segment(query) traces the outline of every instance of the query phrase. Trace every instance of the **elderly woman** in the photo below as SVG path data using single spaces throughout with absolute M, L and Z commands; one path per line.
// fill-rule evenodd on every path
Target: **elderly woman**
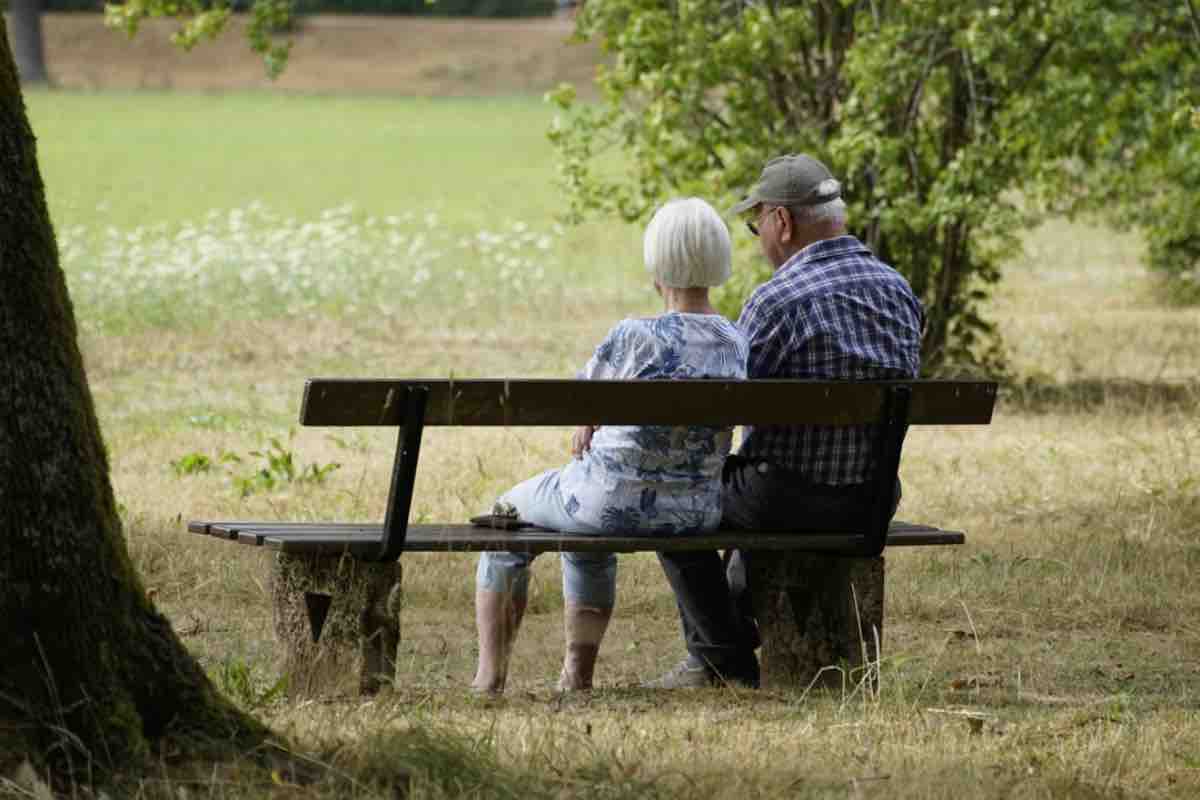
M 720 472 L 733 437 L 731 428 L 640 426 L 584 426 L 575 431 L 572 443 L 573 460 L 564 467 L 549 470 L 514 487 L 500 498 L 497 505 L 515 510 L 523 521 L 564 532 L 687 535 L 716 529 L 721 517 Z M 644 233 L 644 261 L 665 306 L 663 315 L 647 319 L 624 319 L 611 329 L 579 376 L 586 379 L 628 379 L 745 378 L 748 344 L 737 328 L 712 309 L 708 290 L 729 278 L 731 247 L 728 230 L 717 212 L 703 200 L 692 198 L 670 201 L 655 214 Z M 617 560 L 612 553 L 562 553 L 566 650 L 559 686 L 563 690 L 590 690 L 598 651 L 615 603 Z M 477 572 L 476 617 L 479 639 L 479 665 L 472 685 L 477 691 L 503 692 L 509 654 L 526 605 L 532 553 L 482 553 Z

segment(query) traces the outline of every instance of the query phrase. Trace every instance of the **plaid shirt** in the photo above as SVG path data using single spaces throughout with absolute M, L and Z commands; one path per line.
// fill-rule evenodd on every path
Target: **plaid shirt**
M 828 380 L 900 379 L 917 377 L 924 317 L 922 307 L 902 275 L 879 260 L 853 236 L 847 235 L 814 243 L 792 257 L 751 294 L 737 323 L 750 342 L 749 379 L 781 378 Z M 875 426 L 762 426 L 745 428 L 741 455 L 762 458 L 798 473 L 809 482 L 831 485 L 863 484 L 871 478 Z

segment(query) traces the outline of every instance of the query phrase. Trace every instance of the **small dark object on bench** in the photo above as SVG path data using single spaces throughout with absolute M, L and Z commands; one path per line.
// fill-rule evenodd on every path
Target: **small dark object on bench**
M 394 679 L 396 648 L 399 642 L 400 555 L 406 551 L 592 551 L 621 552 L 742 548 L 790 552 L 753 561 L 754 603 L 763 640 L 763 685 L 807 685 L 829 667 L 844 663 L 858 669 L 877 660 L 883 613 L 883 551 L 885 547 L 962 544 L 963 533 L 889 520 L 903 441 L 909 425 L 988 424 L 998 388 L 994 382 L 958 381 L 815 382 L 811 381 L 339 380 L 312 379 L 306 384 L 301 424 L 401 427 L 383 524 L 192 521 L 190 531 L 278 551 L 274 590 L 276 632 L 287 647 L 290 669 L 310 671 L 323 660 L 331 661 L 327 673 L 346 673 L 345 651 L 357 648 L 358 690 L 369 693 Z M 876 425 L 872 522 L 866 530 L 793 533 L 720 531 L 700 536 L 586 536 L 539 529 L 501 515 L 483 515 L 481 525 L 407 524 L 424 426 L 569 426 L 582 424 L 695 425 L 781 424 Z M 334 597 L 324 636 L 336 630 L 338 642 L 314 642 L 322 635 L 310 610 L 312 594 Z M 305 619 L 314 641 L 298 634 Z M 298 687 L 320 690 L 316 677 Z
M 470 517 L 472 525 L 488 529 L 501 530 L 516 530 L 533 527 L 532 523 L 523 521 L 514 515 L 493 514 Z

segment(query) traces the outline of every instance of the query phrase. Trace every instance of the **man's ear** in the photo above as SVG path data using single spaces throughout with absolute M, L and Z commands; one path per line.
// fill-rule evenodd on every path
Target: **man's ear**
M 780 241 L 786 243 L 792 240 L 794 232 L 794 221 L 791 213 L 787 208 L 783 208 L 783 213 L 781 217 Z

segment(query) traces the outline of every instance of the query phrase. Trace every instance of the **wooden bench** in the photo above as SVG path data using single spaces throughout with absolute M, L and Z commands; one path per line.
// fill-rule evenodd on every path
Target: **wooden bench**
M 294 690 L 328 692 L 330 681 L 350 676 L 351 687 L 367 694 L 394 681 L 400 637 L 402 552 L 525 551 L 592 551 L 625 552 L 740 548 L 776 552 L 775 557 L 751 559 L 753 600 L 763 642 L 761 653 L 763 686 L 806 686 L 839 664 L 856 670 L 876 662 L 883 625 L 884 547 L 963 544 L 963 532 L 889 520 L 905 431 L 911 425 L 987 424 L 991 420 L 997 384 L 977 381 L 831 382 L 791 381 L 364 380 L 312 379 L 306 385 L 300 419 L 305 426 L 391 426 L 400 428 L 385 517 L 381 524 L 238 521 L 191 521 L 189 531 L 277 551 L 273 575 L 274 621 Z M 792 424 L 876 426 L 876 477 L 869 525 L 863 530 L 792 533 L 721 531 L 701 536 L 576 535 L 538 529 L 492 530 L 465 524 L 408 524 L 424 426 L 573 426 L 583 424 L 693 425 Z

